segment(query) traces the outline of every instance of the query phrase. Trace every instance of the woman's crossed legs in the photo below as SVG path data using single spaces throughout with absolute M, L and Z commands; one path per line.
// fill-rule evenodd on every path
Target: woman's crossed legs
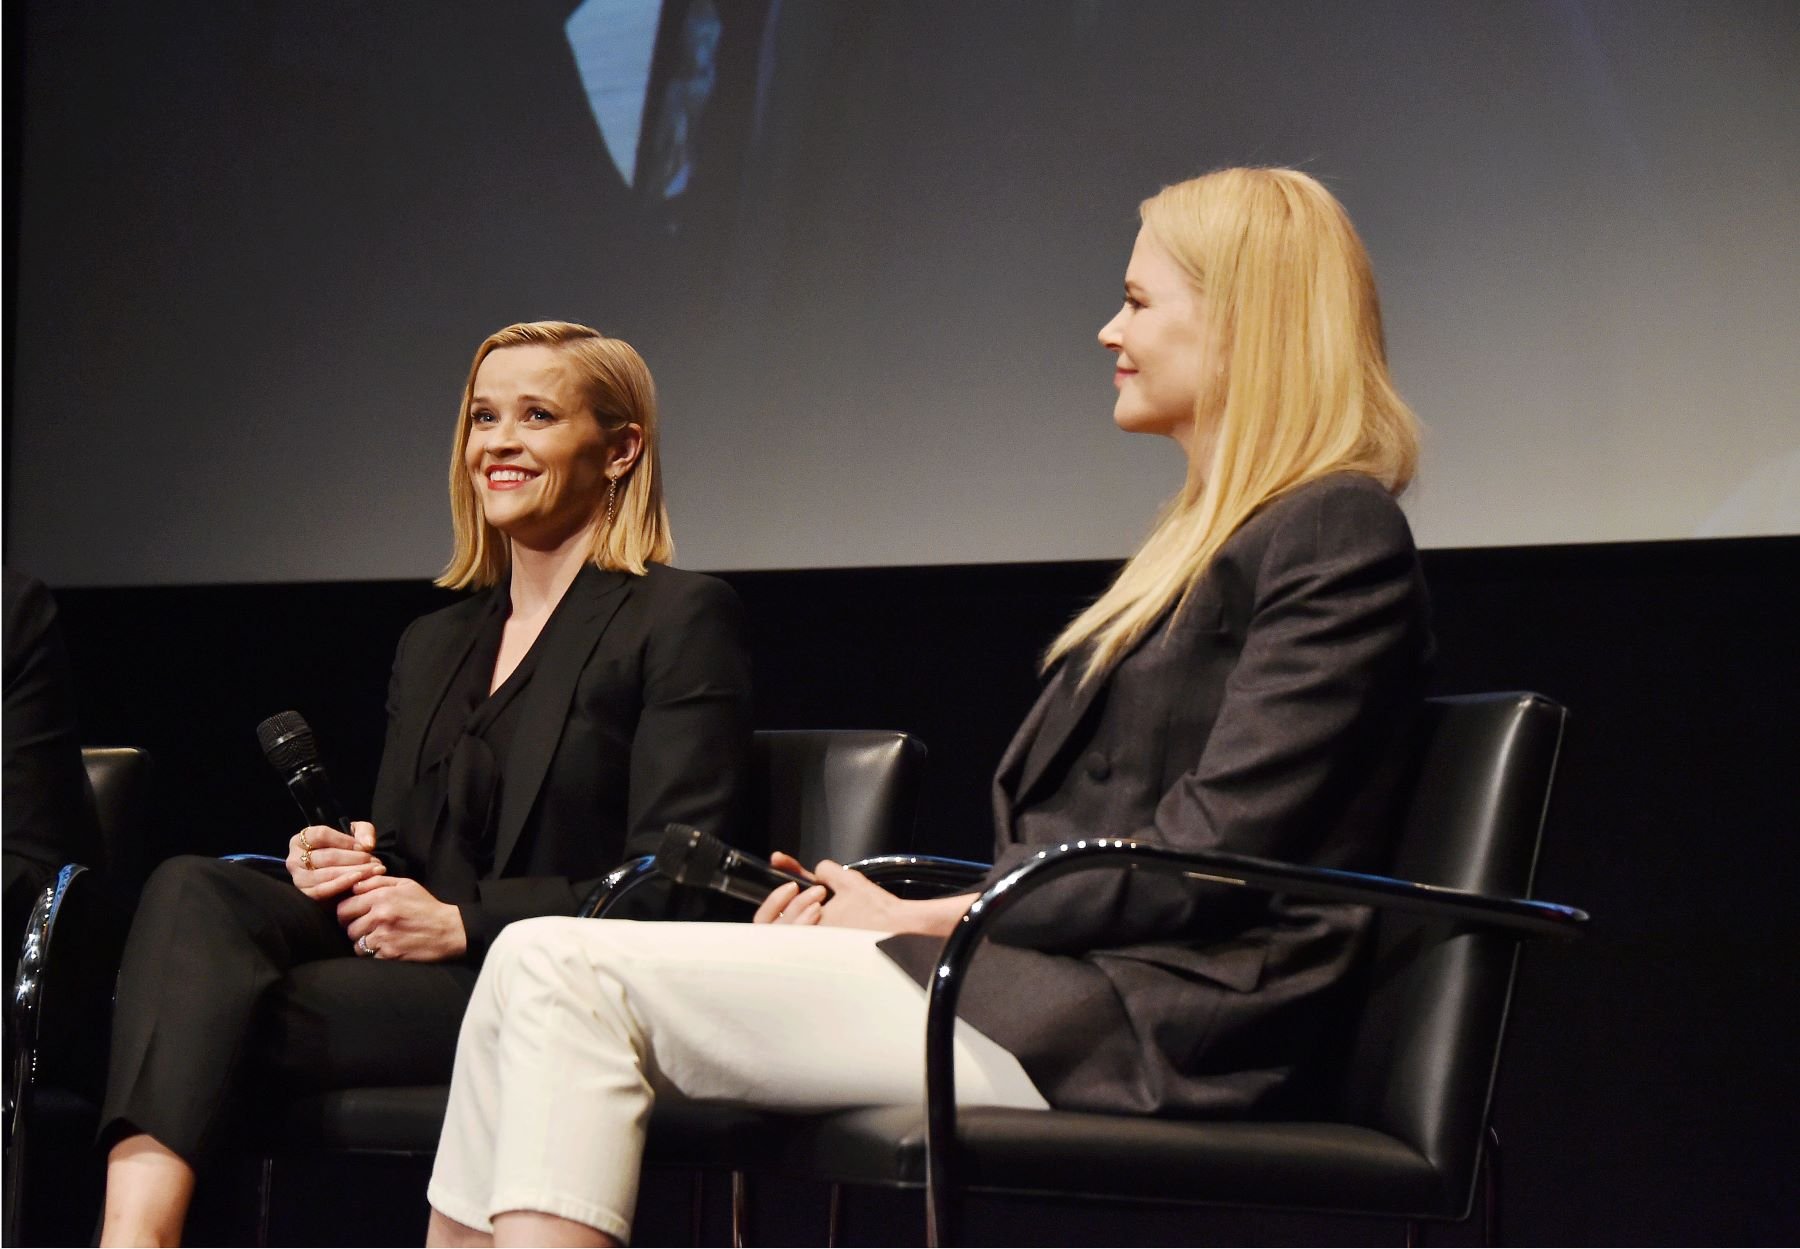
M 657 1095 L 723 1101 L 796 1112 L 922 1101 L 925 992 L 875 947 L 885 934 L 857 929 L 543 918 L 511 924 L 491 948 L 462 1027 L 446 1122 L 429 1191 L 433 1244 L 514 1240 L 507 1226 L 542 1244 L 563 1220 L 616 1241 L 628 1239 L 647 1120 Z M 957 1094 L 961 1103 L 1043 1109 L 1046 1104 L 1014 1057 L 966 1024 L 957 1029 Z

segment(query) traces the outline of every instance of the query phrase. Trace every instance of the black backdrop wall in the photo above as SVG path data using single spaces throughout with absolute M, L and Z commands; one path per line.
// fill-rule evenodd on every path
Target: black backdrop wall
M 1508 1142 L 1507 1237 L 1519 1243 L 1787 1243 L 1800 1234 L 1791 1181 L 1800 1163 L 1792 1056 L 1796 1035 L 1800 802 L 1792 709 L 1800 678 L 1793 640 L 1800 538 L 1427 552 L 1440 638 L 1439 692 L 1533 687 L 1570 705 L 1575 717 L 1539 880 L 1541 896 L 1590 908 L 1598 928 L 1582 947 L 1528 953 L 1496 1118 Z M 371 583 L 67 590 L 59 597 L 81 674 L 83 723 L 90 741 L 144 744 L 159 758 L 158 818 L 139 867 L 178 851 L 278 850 L 294 824 L 285 795 L 258 755 L 251 729 L 260 717 L 293 706 L 311 719 L 345 792 L 361 796 L 372 788 L 391 645 L 407 619 L 448 599 L 422 583 Z M 1088 563 L 732 573 L 752 615 L 761 727 L 889 726 L 915 731 L 931 746 L 931 786 L 917 844 L 931 851 L 980 856 L 987 846 L 986 777 L 1035 690 L 1034 655 L 1076 606 L 1102 586 L 1113 565 Z M 1191 1214 L 1111 1215 L 1087 1236 L 1112 1243 L 1362 1237 L 1368 1229 L 1295 1228 L 1251 1218 L 1221 1228 Z M 1069 1243 L 1070 1215 L 1017 1210 L 988 1234 L 1020 1243 Z M 877 1244 L 916 1236 L 916 1227 L 875 1222 L 862 1229 Z

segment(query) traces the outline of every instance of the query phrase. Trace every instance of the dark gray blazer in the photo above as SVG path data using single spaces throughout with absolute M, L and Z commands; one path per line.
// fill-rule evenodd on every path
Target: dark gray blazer
M 508 921 L 539 915 L 573 913 L 599 878 L 629 856 L 654 852 L 666 822 L 686 822 L 741 843 L 748 790 L 751 692 L 743 608 L 732 588 L 714 578 L 652 563 L 643 577 L 586 566 L 573 583 L 545 635 L 509 751 L 499 762 L 502 778 L 492 872 L 477 885 L 477 901 L 460 905 L 474 962 Z M 394 874 L 423 877 L 418 831 L 403 828 L 430 721 L 480 631 L 491 600 L 476 596 L 412 622 L 399 641 L 388 697 L 388 728 L 373 804 L 379 854 Z
M 1421 698 L 1430 645 L 1426 595 L 1407 521 L 1384 489 L 1364 475 L 1338 474 L 1295 490 L 1261 509 L 1226 543 L 1180 613 L 1153 630 L 1102 679 L 1080 686 L 1078 666 L 1059 665 L 1001 761 L 993 788 L 998 850 L 990 883 L 1043 847 L 1086 836 L 1121 836 L 1178 848 L 1210 848 L 1349 869 L 1378 868 L 1388 845 L 1404 735 Z M 1048 1100 L 1060 1108 L 1171 1114 L 1274 1113 L 1296 1098 L 1315 1069 L 1337 994 L 1355 966 L 1369 915 L 1359 907 L 1298 901 L 1120 871 L 1088 874 L 1048 885 L 1001 919 L 972 966 L 960 1015 L 1016 1055 Z M 923 984 L 941 942 L 901 935 L 882 946 Z

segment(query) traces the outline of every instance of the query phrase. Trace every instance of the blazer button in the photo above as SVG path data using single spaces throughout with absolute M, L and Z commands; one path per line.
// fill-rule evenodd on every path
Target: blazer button
M 1105 753 L 1098 751 L 1088 753 L 1083 762 L 1085 769 L 1090 778 L 1096 781 L 1105 781 L 1111 774 L 1111 765 L 1109 757 Z

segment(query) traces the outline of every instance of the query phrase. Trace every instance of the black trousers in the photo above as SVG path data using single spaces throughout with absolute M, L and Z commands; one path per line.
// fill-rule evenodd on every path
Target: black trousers
M 116 1001 L 107 1091 L 101 1115 L 101 1145 L 144 1131 L 196 1167 L 237 1128 L 238 1114 L 268 1092 L 287 1095 L 332 1088 L 448 1083 L 452 1071 L 458 1028 L 479 971 L 461 962 L 431 964 L 358 958 L 335 918 L 335 902 L 311 902 L 288 881 L 245 866 L 187 855 L 162 863 L 147 884 L 124 950 Z

